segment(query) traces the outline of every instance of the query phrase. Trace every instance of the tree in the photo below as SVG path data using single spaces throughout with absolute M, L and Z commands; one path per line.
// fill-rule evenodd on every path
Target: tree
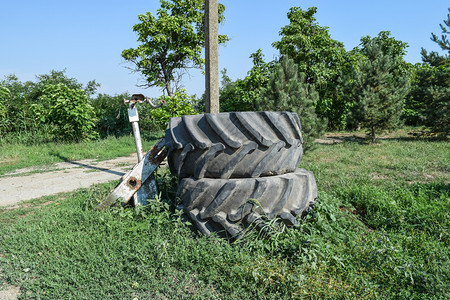
M 423 47 L 421 52 L 422 56 L 423 64 L 416 66 L 414 80 L 414 87 L 409 97 L 408 108 L 414 112 L 413 121 L 424 125 L 430 128 L 431 132 L 441 134 L 445 136 L 450 134 L 450 125 L 449 121 L 450 101 L 450 43 L 447 37 L 450 30 L 450 12 L 444 21 L 444 25 L 440 24 L 442 31 L 441 39 L 436 34 L 432 33 L 431 40 L 437 43 L 446 54 L 442 55 L 435 51 L 428 53 Z
M 392 49 L 383 50 L 384 44 L 375 38 L 369 43 L 363 42 L 361 52 L 365 54 L 360 58 L 358 63 L 354 68 L 350 79 L 345 87 L 348 96 L 353 103 L 350 112 L 350 117 L 354 123 L 358 123 L 363 127 L 368 129 L 373 144 L 376 140 L 376 135 L 380 130 L 396 128 L 401 122 L 401 115 L 405 97 L 409 90 L 409 75 L 407 72 L 396 74 L 397 64 L 392 55 Z
M 447 38 L 447 36 L 450 31 L 450 7 L 448 10 L 447 19 L 443 21 L 445 24 L 439 24 L 442 31 L 440 39 L 437 34 L 431 33 L 431 40 L 439 45 L 442 51 L 447 52 L 446 54 L 442 55 L 435 51 L 428 52 L 423 47 L 421 50 L 422 59 L 423 63 L 428 65 L 432 67 L 438 67 L 443 66 L 447 67 L 450 66 L 450 56 L 449 58 L 450 50 L 450 42 Z
M 222 87 L 220 91 L 220 101 L 221 111 L 231 112 L 232 111 L 251 111 L 256 109 L 255 104 L 260 97 L 261 91 L 267 84 L 271 71 L 272 71 L 274 62 L 265 63 L 264 56 L 261 49 L 259 49 L 249 57 L 253 60 L 253 66 L 244 79 L 239 79 L 234 82 L 226 75 L 226 68 L 222 73 Z
M 121 57 L 134 65 L 133 71 L 141 73 L 145 80 L 143 87 L 162 87 L 170 97 L 174 96 L 174 89 L 179 83 L 185 71 L 190 68 L 203 68 L 204 60 L 201 55 L 205 40 L 204 33 L 204 0 L 160 0 L 161 8 L 157 10 L 156 18 L 149 12 L 138 16 L 140 22 L 134 25 L 133 29 L 137 34 L 140 45 L 136 48 L 124 49 Z M 223 20 L 224 5 L 219 4 L 219 23 Z M 219 44 L 223 43 L 229 39 L 226 35 L 219 35 Z
M 450 42 L 447 38 L 447 34 L 450 33 L 450 8 L 448 8 L 449 13 L 447 15 L 447 19 L 443 21 L 445 25 L 441 24 L 440 25 L 442 32 L 441 38 L 439 38 L 436 34 L 432 33 L 432 35 L 431 40 L 439 45 L 442 50 L 450 52 Z
M 315 104 L 318 114 L 327 117 L 329 122 L 329 127 L 339 128 L 344 119 L 345 105 L 338 96 L 336 86 L 337 81 L 344 63 L 346 51 L 342 43 L 331 38 L 327 27 L 321 26 L 318 24 L 314 16 L 317 11 L 317 7 L 310 7 L 307 11 L 303 10 L 299 7 L 292 7 L 287 15 L 290 23 L 282 28 L 280 32 L 281 40 L 272 44 L 282 55 L 286 55 L 292 59 L 298 66 L 298 73 L 305 73 L 305 83 L 314 83 L 319 94 L 319 101 Z
M 324 133 L 326 126 L 326 121 L 317 117 L 314 105 L 318 100 L 319 97 L 312 84 L 305 83 L 305 76 L 302 72 L 298 76 L 298 67 L 291 58 L 284 56 L 279 63 L 275 65 L 274 69 L 270 77 L 266 88 L 262 90 L 261 95 L 256 103 L 257 110 L 288 111 L 292 111 L 297 113 L 301 122 L 304 141 L 304 149 L 307 150 L 313 148 L 315 139 Z

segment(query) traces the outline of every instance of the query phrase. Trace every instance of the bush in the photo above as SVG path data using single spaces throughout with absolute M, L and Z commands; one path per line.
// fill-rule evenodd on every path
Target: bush
M 98 132 L 94 131 L 96 120 L 94 109 L 85 91 L 80 89 L 73 89 L 61 83 L 56 84 L 50 84 L 44 87 L 42 91 L 42 96 L 40 97 L 41 103 L 36 104 L 32 104 L 32 109 L 41 124 L 48 123 L 54 125 L 54 133 L 60 139 L 66 141 L 80 141 L 94 139 L 98 137 Z
M 112 96 L 105 94 L 100 94 L 94 99 L 91 102 L 97 117 L 96 129 L 99 134 L 103 137 L 110 135 L 121 136 L 119 135 L 131 133 L 131 126 L 129 123 L 127 111 L 127 106 L 122 104 L 122 99 L 129 99 L 130 95 L 124 92 L 123 94 Z
M 167 104 L 157 109 L 152 110 L 151 114 L 153 122 L 161 129 L 165 129 L 170 119 L 170 118 L 177 117 L 184 115 L 190 115 L 197 114 L 193 106 L 196 101 L 194 96 L 187 95 L 185 89 L 181 90 L 178 90 L 173 97 L 166 97 L 164 98 Z
M 4 103 L 10 94 L 10 92 L 8 88 L 1 86 L 0 87 L 0 136 L 2 135 L 2 131 L 3 132 L 6 130 L 7 126 L 7 109 Z

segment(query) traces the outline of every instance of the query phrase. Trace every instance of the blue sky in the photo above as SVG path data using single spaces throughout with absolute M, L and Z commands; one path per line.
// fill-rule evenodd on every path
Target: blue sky
M 113 95 L 127 91 L 131 93 L 139 92 L 152 97 L 161 95 L 160 89 L 143 89 L 135 86 L 141 76 L 129 71 L 126 64 L 121 57 L 121 50 L 137 46 L 136 36 L 131 27 L 137 22 L 137 15 L 148 11 L 155 13 L 160 4 L 158 0 L 130 0 L 124 1 L 108 0 L 3 0 L 0 11 L 0 79 L 9 74 L 15 74 L 21 81 L 34 80 L 36 75 L 45 74 L 52 70 L 66 70 L 66 74 L 84 83 L 94 79 L 101 84 L 99 92 Z M 379 0 L 375 1 L 359 0 L 334 1 L 330 0 L 221 0 L 226 7 L 225 22 L 219 28 L 220 33 L 229 35 L 230 41 L 219 49 L 219 59 L 220 69 L 227 68 L 228 74 L 232 79 L 243 78 L 252 65 L 249 55 L 261 47 L 267 61 L 272 59 L 279 53 L 270 45 L 279 39 L 279 32 L 282 26 L 289 24 L 286 15 L 290 7 L 299 6 L 305 9 L 312 6 L 318 7 L 317 20 L 321 26 L 327 26 L 333 39 L 343 42 L 348 51 L 358 45 L 361 37 L 366 35 L 375 36 L 382 30 L 389 30 L 395 38 L 409 44 L 406 60 L 412 63 L 421 62 L 420 50 L 422 46 L 428 50 L 439 50 L 436 44 L 430 41 L 431 32 L 441 33 L 439 25 L 447 16 L 448 1 L 438 0 Z M 204 89 L 204 78 L 201 72 L 195 70 L 183 79 L 184 86 L 190 94 L 202 95 Z

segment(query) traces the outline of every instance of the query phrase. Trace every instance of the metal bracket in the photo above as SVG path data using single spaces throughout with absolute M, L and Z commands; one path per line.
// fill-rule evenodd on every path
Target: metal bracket
M 134 166 L 132 170 L 125 175 L 122 180 L 106 198 L 96 207 L 99 209 L 103 209 L 109 207 L 117 202 L 121 202 L 123 204 L 127 203 L 133 196 L 146 182 L 153 174 L 153 173 L 167 155 L 167 150 L 164 148 L 165 144 L 165 139 L 161 139 L 148 151 L 143 160 Z M 157 195 L 146 195 L 150 198 Z M 149 190 L 157 190 L 151 188 Z

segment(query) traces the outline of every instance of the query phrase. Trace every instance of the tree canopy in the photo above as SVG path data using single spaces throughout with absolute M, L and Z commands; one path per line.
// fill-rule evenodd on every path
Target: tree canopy
M 415 73 L 413 79 L 413 88 L 409 99 L 409 107 L 414 113 L 411 119 L 417 124 L 422 124 L 428 127 L 432 132 L 445 136 L 450 134 L 450 124 L 449 120 L 450 102 L 450 42 L 447 38 L 450 28 L 450 12 L 443 24 L 440 25 L 442 31 L 440 39 L 435 33 L 431 33 L 431 40 L 438 44 L 444 53 L 443 55 L 435 51 L 429 52 L 422 48 L 422 55 L 423 65 L 416 65 Z
M 139 44 L 137 48 L 130 48 L 122 51 L 122 57 L 127 61 L 133 64 L 133 70 L 141 74 L 144 79 L 143 87 L 162 87 L 171 98 L 175 92 L 174 87 L 179 85 L 182 75 L 190 68 L 203 68 L 204 60 L 201 55 L 205 40 L 204 31 L 204 0 L 160 0 L 161 6 L 157 11 L 156 16 L 149 12 L 138 16 L 140 22 L 134 25 L 133 29 L 137 34 Z M 224 5 L 219 4 L 219 23 L 223 20 Z M 219 44 L 223 43 L 229 39 L 226 35 L 219 35 Z
M 337 79 L 345 63 L 346 52 L 343 43 L 331 38 L 328 27 L 320 26 L 314 16 L 317 11 L 317 7 L 311 7 L 304 11 L 299 7 L 292 7 L 287 15 L 290 23 L 282 28 L 279 33 L 281 37 L 280 41 L 276 41 L 272 45 L 279 50 L 281 55 L 286 55 L 293 60 L 298 66 L 298 72 L 305 74 L 304 79 L 306 83 L 314 83 L 319 95 L 319 101 L 315 104 L 317 113 L 329 120 L 329 127 L 340 128 L 341 118 L 345 109 L 338 96 L 336 88 Z
M 305 74 L 306 83 L 320 83 L 329 79 L 338 74 L 339 69 L 346 51 L 342 43 L 331 38 L 327 27 L 319 25 L 314 15 L 317 11 L 317 7 L 310 7 L 307 11 L 303 10 L 299 7 L 292 7 L 287 15 L 290 23 L 282 28 L 279 33 L 281 37 L 281 41 L 277 41 L 272 44 L 282 55 L 286 55 L 292 59 L 298 65 L 299 71 Z

